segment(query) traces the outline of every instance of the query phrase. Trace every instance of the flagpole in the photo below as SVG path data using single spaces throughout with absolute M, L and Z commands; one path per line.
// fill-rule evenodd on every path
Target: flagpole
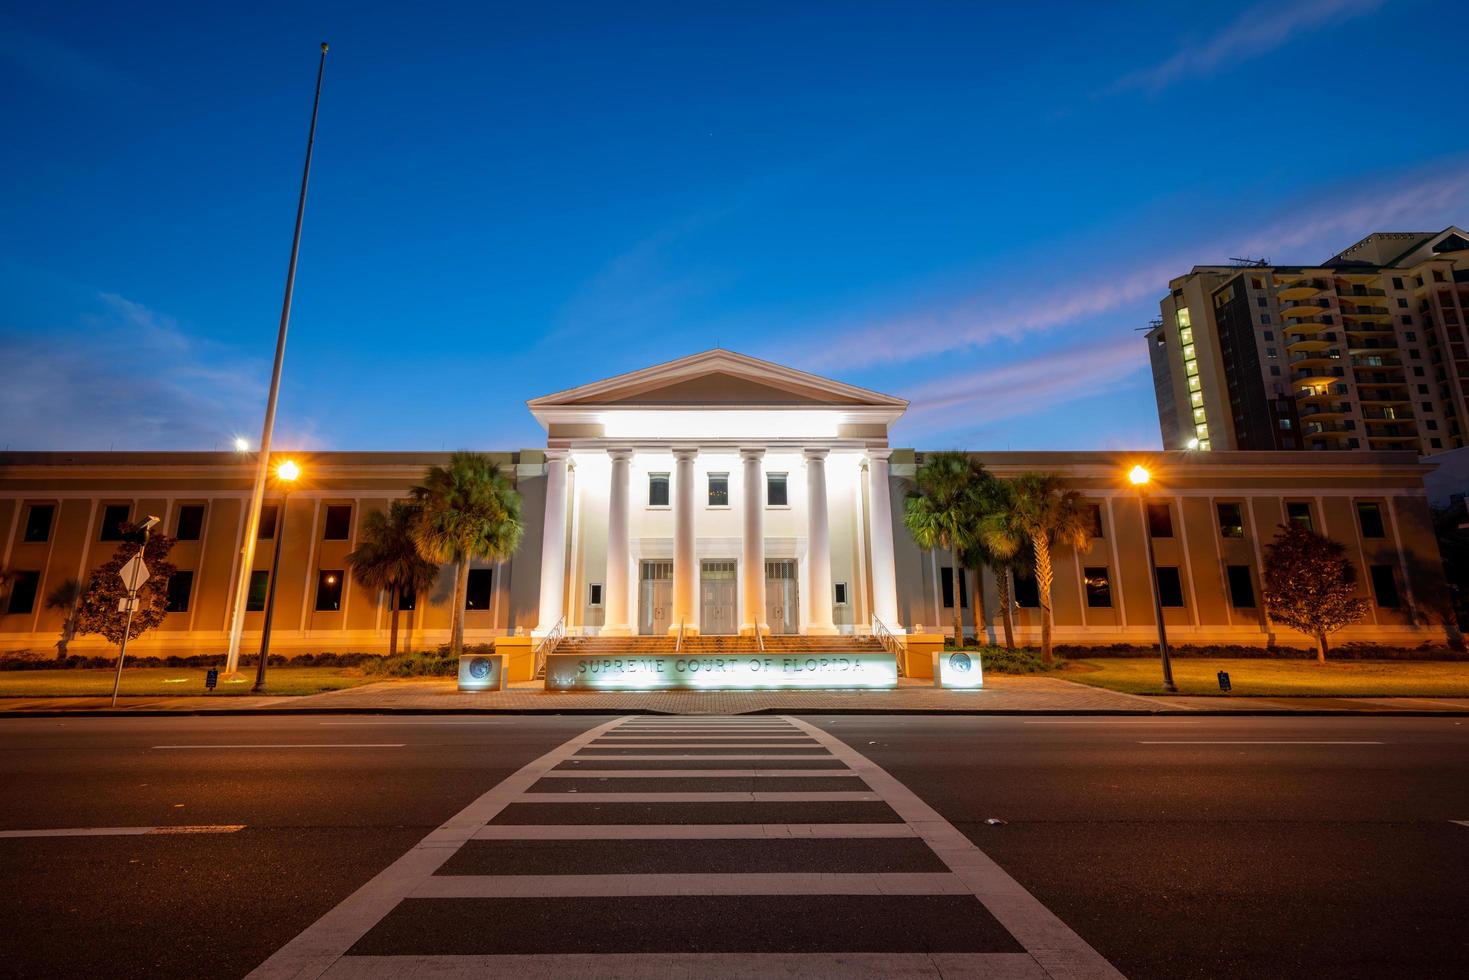
M 236 584 L 225 675 L 237 676 L 241 640 L 265 486 L 269 469 L 270 452 L 298 259 L 325 61 L 328 45 L 322 42 L 302 178 L 270 387 L 242 547 L 242 559 Z M 271 569 L 272 578 L 278 570 Z

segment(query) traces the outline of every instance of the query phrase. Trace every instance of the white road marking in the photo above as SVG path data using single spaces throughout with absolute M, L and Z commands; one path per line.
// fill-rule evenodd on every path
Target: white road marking
M 456 725 L 473 726 L 484 726 L 507 725 L 512 723 L 504 720 L 454 719 L 429 719 L 390 719 L 359 721 L 322 721 L 317 724 L 323 727 L 344 727 L 389 726 L 397 725 L 406 726 L 452 726 Z
M 856 775 L 847 769 L 670 769 L 627 770 L 572 769 L 547 772 L 545 778 L 718 778 L 813 777 L 836 776 L 849 778 Z
M 694 792 L 602 792 L 589 791 L 578 794 L 559 792 L 523 793 L 514 802 L 520 803 L 580 804 L 625 803 L 715 803 L 748 802 L 878 802 L 882 798 L 873 792 L 718 792 L 714 791 Z
M 888 823 L 792 824 L 740 824 L 586 825 L 491 825 L 480 829 L 473 837 L 479 840 L 648 840 L 723 839 L 850 838 L 855 839 L 916 837 L 916 833 L 907 823 Z
M 487 977 L 512 977 L 521 980 L 624 980 L 718 977 L 722 980 L 768 980 L 779 977 L 806 980 L 850 980 L 855 977 L 878 977 L 904 980 L 1048 980 L 1047 975 L 1030 955 L 1023 953 L 946 953 L 924 954 L 858 953 L 736 953 L 564 954 L 405 956 L 358 956 L 341 958 L 324 976 L 329 980 L 384 980 L 388 978 L 431 977 L 437 980 L 482 980 Z
M 0 831 L 0 838 L 35 838 L 169 835 L 204 834 L 225 834 L 237 832 L 244 829 L 245 825 L 181 825 L 177 826 L 74 828 Z
M 1382 745 L 1387 743 L 1380 741 L 1313 740 L 1155 740 L 1151 741 L 1140 741 L 1136 744 L 1153 745 Z
M 411 898 L 457 899 L 472 898 L 676 896 L 825 895 L 970 895 L 969 888 L 953 873 L 710 873 L 704 874 L 510 875 L 463 875 L 430 877 L 412 893 Z
M 830 753 L 822 752 L 817 754 L 759 754 L 737 753 L 699 754 L 613 754 L 579 755 L 571 758 L 571 762 L 590 761 L 662 761 L 675 760 L 679 761 L 770 760 L 816 760 L 833 761 Z
M 405 747 L 405 743 L 304 743 L 252 744 L 177 744 L 152 746 L 152 749 L 171 750 L 218 749 L 271 749 L 294 748 L 376 748 Z
M 1178 719 L 1158 718 L 1158 719 L 1070 720 L 1026 720 L 1021 724 L 1032 725 L 1137 725 L 1143 726 L 1158 725 L 1200 725 L 1201 721 L 1193 719 Z
M 720 742 L 716 743 L 704 742 L 670 741 L 637 741 L 633 742 L 600 742 L 592 748 L 603 749 L 646 748 L 674 748 L 689 749 L 698 748 L 711 749 L 734 748 L 764 749 L 781 748 L 806 748 L 813 747 L 809 741 L 763 742 Z
M 1449 822 L 1465 827 L 1469 827 L 1469 820 L 1454 820 Z
M 942 816 L 889 773 L 839 739 L 799 719 L 788 718 L 793 724 L 807 731 L 853 770 L 917 833 L 955 874 L 962 878 L 985 907 L 1050 975 L 1075 980 L 1086 978 L 1121 980 L 1123 975 Z

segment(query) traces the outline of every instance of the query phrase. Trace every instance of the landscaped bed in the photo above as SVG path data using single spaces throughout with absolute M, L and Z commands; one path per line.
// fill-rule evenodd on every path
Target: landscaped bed
M 0 697 L 68 697 L 111 696 L 116 671 L 108 668 L 85 669 L 37 669 L 0 671 Z M 124 669 L 120 693 L 124 696 L 210 695 L 231 696 L 249 694 L 255 678 L 255 667 L 245 668 L 236 682 L 221 678 L 213 693 L 205 689 L 206 667 L 145 667 Z M 267 674 L 267 693 L 274 695 L 306 695 L 352 687 L 387 679 L 366 673 L 361 667 L 309 666 L 296 667 L 271 665 Z

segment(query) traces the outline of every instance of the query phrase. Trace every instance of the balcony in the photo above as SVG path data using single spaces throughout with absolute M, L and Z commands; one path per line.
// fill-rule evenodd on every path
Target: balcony
M 1327 402 L 1316 404 L 1311 403 L 1313 399 L 1334 397 L 1327 392 L 1320 395 L 1309 395 L 1301 399 L 1305 404 L 1298 406 L 1298 414 L 1302 419 L 1311 418 L 1321 419 L 1334 418 L 1339 418 L 1349 414 L 1349 406 L 1343 402 L 1334 404 Z
M 1276 293 L 1277 299 L 1284 303 L 1311 298 L 1323 291 L 1323 286 L 1313 281 L 1308 280 L 1301 282 L 1297 282 L 1290 285 L 1277 288 Z
M 1302 426 L 1302 432 L 1308 438 L 1318 437 L 1325 438 L 1340 437 L 1344 434 L 1356 430 L 1349 429 L 1343 424 L 1339 422 L 1311 421 Z
M 1349 321 L 1387 324 L 1391 322 L 1391 313 L 1387 308 L 1370 306 L 1342 306 L 1340 312 L 1343 318 Z
M 1349 289 L 1337 288 L 1336 294 L 1341 302 L 1351 301 L 1356 302 L 1366 299 L 1383 298 L 1387 295 L 1386 290 L 1379 288 L 1366 288 L 1358 286 Z
M 1410 410 L 1376 409 L 1378 410 L 1363 410 L 1363 419 L 1370 422 L 1394 422 L 1402 420 L 1412 420 L 1416 418 L 1414 412 Z
M 1330 311 L 1331 307 L 1323 302 L 1319 302 L 1287 304 L 1281 307 L 1280 314 L 1284 319 L 1301 319 L 1315 317 Z
M 1339 351 L 1334 349 L 1308 349 L 1291 355 L 1287 362 L 1293 367 L 1299 365 L 1332 365 L 1340 363 L 1341 355 Z

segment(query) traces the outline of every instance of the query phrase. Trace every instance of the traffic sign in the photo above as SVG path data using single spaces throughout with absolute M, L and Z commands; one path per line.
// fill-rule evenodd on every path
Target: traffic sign
M 150 574 L 140 551 L 125 563 L 119 571 L 119 575 L 126 589 L 130 592 L 135 592 L 148 581 Z

